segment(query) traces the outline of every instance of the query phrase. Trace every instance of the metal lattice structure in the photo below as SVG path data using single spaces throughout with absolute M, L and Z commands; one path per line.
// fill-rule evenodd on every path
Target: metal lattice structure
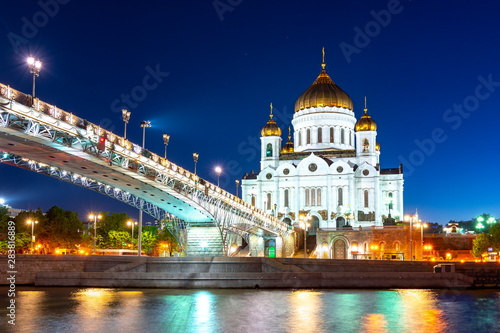
M 22 142 L 29 142 L 44 152 L 37 155 L 34 148 L 24 152 L 13 143 L 12 147 L 2 148 L 0 162 L 9 164 L 66 181 L 106 195 L 142 210 L 157 220 L 172 220 L 178 229 L 187 229 L 191 223 L 211 223 L 219 228 L 224 244 L 228 232 L 239 234 L 248 241 L 249 235 L 265 233 L 281 237 L 289 236 L 292 232 L 290 227 L 273 216 L 252 206 L 248 203 L 175 164 L 119 136 L 83 119 L 36 99 L 33 104 L 31 97 L 7 86 L 0 84 L 0 132 L 17 140 L 22 147 Z M 100 137 L 106 137 L 105 148 L 100 150 L 96 145 Z M 49 155 L 50 151 L 70 161 L 62 160 Z M 102 175 L 102 170 L 108 172 L 112 176 Z M 94 168 L 94 173 L 84 170 Z M 132 181 L 139 185 L 133 188 Z M 186 240 L 179 239 L 182 244 Z

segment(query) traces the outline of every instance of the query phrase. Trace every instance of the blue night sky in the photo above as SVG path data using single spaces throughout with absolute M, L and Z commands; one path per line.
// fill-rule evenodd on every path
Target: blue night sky
M 451 220 L 466 220 L 485 212 L 500 218 L 497 132 L 500 121 L 500 19 L 500 3 L 496 1 L 338 1 L 283 1 L 222 0 L 218 1 L 136 1 L 20 0 L 3 3 L 0 13 L 0 82 L 27 93 L 31 93 L 31 77 L 24 60 L 30 53 L 41 59 L 44 68 L 37 82 L 37 97 L 122 135 L 121 107 L 128 107 L 132 113 L 127 137 L 138 144 L 143 139 L 139 121 L 151 120 L 153 127 L 147 130 L 146 147 L 163 155 L 162 133 L 171 134 L 168 156 L 173 162 L 193 170 L 192 152 L 199 152 L 198 174 L 216 183 L 213 167 L 219 164 L 224 168 L 221 186 L 234 193 L 234 181 L 248 171 L 259 169 L 260 130 L 268 120 L 269 102 L 274 104 L 277 121 L 285 134 L 292 118 L 295 100 L 313 82 L 320 71 L 321 48 L 325 46 L 327 70 L 334 81 L 353 98 L 357 118 L 362 114 L 363 97 L 367 95 L 369 112 L 378 125 L 378 140 L 381 145 L 381 168 L 391 168 L 403 163 L 405 170 L 405 212 L 418 210 L 421 218 L 427 221 L 445 223 Z M 49 208 L 54 205 L 79 212 L 82 219 L 88 211 L 126 212 L 136 218 L 137 210 L 102 195 L 44 176 L 0 164 L 0 195 L 13 207 L 24 209 Z M 141 89 L 148 74 L 147 90 Z

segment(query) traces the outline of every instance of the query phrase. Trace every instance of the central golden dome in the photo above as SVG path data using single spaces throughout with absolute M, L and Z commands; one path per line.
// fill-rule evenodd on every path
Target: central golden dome
M 326 106 L 347 108 L 345 109 L 353 110 L 353 102 L 346 92 L 345 92 L 338 86 L 337 86 L 326 72 L 324 63 L 321 64 L 323 68 L 320 74 L 314 82 L 297 100 L 295 104 L 295 112 L 312 107 L 321 107 Z

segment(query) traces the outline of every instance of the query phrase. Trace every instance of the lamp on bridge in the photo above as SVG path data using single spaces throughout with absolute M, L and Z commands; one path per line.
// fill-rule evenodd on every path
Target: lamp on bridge
M 195 152 L 193 153 L 194 167 L 194 173 L 196 176 L 197 172 L 197 168 L 196 168 L 199 156 L 199 154 Z
M 166 160 L 167 158 L 167 147 L 169 143 L 170 135 L 169 135 L 165 133 L 163 135 L 163 141 L 165 146 L 164 157 Z
M 131 227 L 131 231 L 132 247 L 132 251 L 134 248 L 134 229 L 137 224 L 138 226 L 138 222 L 133 221 L 129 221 L 128 220 L 127 225 Z
M 94 229 L 93 246 L 93 252 L 95 255 L 96 249 L 96 234 L 97 220 L 100 219 L 101 219 L 101 215 L 97 214 L 90 214 L 89 217 L 90 220 L 94 220 Z
M 35 239 L 34 232 L 34 225 L 38 223 L 38 221 L 29 219 L 28 221 L 27 219 L 27 224 L 31 224 L 32 233 L 32 237 L 31 248 L 33 254 L 34 248 Z
M 127 125 L 130 119 L 131 113 L 131 112 L 126 109 L 122 109 L 122 118 L 124 122 L 124 139 L 126 139 L 127 133 Z
M 222 168 L 220 166 L 216 166 L 214 170 L 217 175 L 217 182 L 218 180 L 217 186 L 220 187 L 220 176 L 222 172 Z
M 304 258 L 307 258 L 307 230 L 310 225 L 309 222 L 311 219 L 311 217 L 308 213 L 306 216 L 302 215 L 299 216 L 300 226 L 300 227 L 304 229 Z
M 35 93 L 36 77 L 38 77 L 40 73 L 42 65 L 42 61 L 31 56 L 27 58 L 27 63 L 30 70 L 30 73 L 33 74 L 32 95 L 32 104 L 34 107 Z
M 143 132 L 142 149 L 146 148 L 145 147 L 145 132 L 146 128 L 148 128 L 152 126 L 150 121 L 141 121 L 141 128 L 143 128 Z

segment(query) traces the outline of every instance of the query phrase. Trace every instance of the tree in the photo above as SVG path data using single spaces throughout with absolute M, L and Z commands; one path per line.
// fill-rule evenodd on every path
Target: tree
M 46 222 L 44 222 L 42 231 L 45 233 L 39 238 L 45 237 L 48 241 L 50 248 L 67 248 L 71 249 L 76 247 L 82 241 L 83 229 L 83 224 L 79 219 L 77 213 L 54 206 L 47 211 L 46 216 Z
M 488 252 L 489 247 L 495 252 L 500 251 L 500 224 L 496 223 L 490 226 L 488 233 L 481 233 L 474 239 L 473 244 L 473 255 L 476 257 L 480 257 L 483 253 Z

